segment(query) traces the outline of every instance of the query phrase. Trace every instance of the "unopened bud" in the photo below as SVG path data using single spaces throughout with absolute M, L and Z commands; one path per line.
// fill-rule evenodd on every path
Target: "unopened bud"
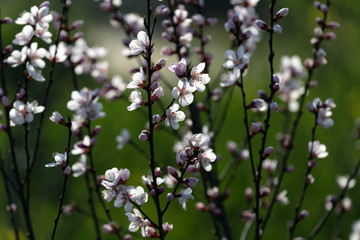
M 158 114 L 154 115 L 153 116 L 153 122 L 156 123 L 157 123 L 161 121 L 161 116 Z
M 299 219 L 304 219 L 308 218 L 309 214 L 310 213 L 306 210 L 302 210 L 299 215 Z
M 2 23 L 7 24 L 12 24 L 13 22 L 13 20 L 9 17 L 5 17 L 2 21 Z
M 259 97 L 260 98 L 264 100 L 267 100 L 267 95 L 265 90 L 262 89 L 257 92 L 257 93 Z
M 329 22 L 328 24 L 327 22 L 327 27 L 331 29 L 336 29 L 340 27 L 340 24 L 336 22 Z
M 198 180 L 198 179 L 193 177 L 189 177 L 184 180 L 184 184 L 189 187 L 192 188 L 197 184 Z
M 82 25 L 83 27 L 84 21 L 82 20 L 78 20 L 74 21 L 69 27 L 69 30 L 76 30 L 80 28 Z
M 53 112 L 49 119 L 53 122 L 57 124 L 64 125 L 64 126 L 66 125 L 66 121 L 65 120 L 60 113 L 56 111 L 57 112 Z
M 166 189 L 162 186 L 159 186 L 158 190 L 159 194 L 162 194 L 165 190 Z
M 314 183 L 315 179 L 314 178 L 311 174 L 308 174 L 306 177 L 306 182 L 307 184 L 311 184 Z
M 6 109 L 10 107 L 9 99 L 5 96 L 3 96 L 2 99 L 2 104 L 4 107 Z
M 179 176 L 176 170 L 174 170 L 176 169 L 170 166 L 168 166 L 167 169 L 169 174 L 175 178 L 175 179 L 179 179 Z
M 264 186 L 260 188 L 260 195 L 261 197 L 265 197 L 269 196 L 270 192 L 270 189 L 268 187 L 264 187 Z
M 96 125 L 98 126 L 95 126 L 93 130 L 91 135 L 94 136 L 96 136 L 100 134 L 102 130 L 102 127 L 100 125 Z
M 151 189 L 150 194 L 155 197 L 156 196 L 156 192 L 155 189 Z
M 335 40 L 336 38 L 336 34 L 333 32 L 327 32 L 329 33 L 325 33 L 323 36 L 324 39 L 327 40 Z
M 277 24 L 273 26 L 273 29 L 274 33 L 278 33 L 278 34 L 282 33 L 282 27 L 279 25 Z
M 277 20 L 278 20 L 288 15 L 289 11 L 289 9 L 287 8 L 283 8 L 281 9 L 276 13 L 275 18 Z
M 155 176 L 157 177 L 161 177 L 162 173 L 161 169 L 158 167 L 156 167 L 155 170 Z
M 142 130 L 142 131 L 139 136 L 138 138 L 140 142 L 144 142 L 148 141 L 149 137 L 149 132 L 146 130 Z
M 279 110 L 279 106 L 278 105 L 275 101 L 271 101 L 270 104 L 270 109 L 276 112 Z
M 272 146 L 267 147 L 264 151 L 263 156 L 265 158 L 266 158 L 272 154 L 274 149 Z
M 269 31 L 269 27 L 268 26 L 264 21 L 260 20 L 256 20 L 255 23 L 258 29 L 262 30 L 263 31 Z
M 171 193 L 169 193 L 167 194 L 167 198 L 169 201 L 173 201 L 174 199 L 174 195 Z
M 69 166 L 67 166 L 64 171 L 64 177 L 66 178 L 70 175 L 71 171 L 71 167 Z
M 162 58 L 155 64 L 154 69 L 155 71 L 159 71 L 160 70 L 164 67 L 165 67 L 166 63 L 166 59 L 164 58 Z

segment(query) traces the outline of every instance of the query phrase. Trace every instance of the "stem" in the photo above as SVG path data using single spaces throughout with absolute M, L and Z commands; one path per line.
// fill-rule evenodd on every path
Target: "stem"
M 312 129 L 311 143 L 312 143 L 309 153 L 307 170 L 305 176 L 303 187 L 300 198 L 299 202 L 296 207 L 295 210 L 295 215 L 291 226 L 289 230 L 289 240 L 293 239 L 293 238 L 297 224 L 301 219 L 299 218 L 300 210 L 304 200 L 307 188 L 311 183 L 308 182 L 308 176 L 310 173 L 313 167 L 309 162 L 313 159 L 312 153 L 313 151 L 313 144 L 315 140 L 315 134 L 317 126 L 317 113 L 315 113 L 315 121 L 314 125 Z
M 259 180 L 257 180 L 258 177 L 256 173 L 254 159 L 252 151 L 252 145 L 250 133 L 249 126 L 247 111 L 246 96 L 243 83 L 243 75 L 244 71 L 242 69 L 240 76 L 240 83 L 237 85 L 240 87 L 242 95 L 243 108 L 244 112 L 244 123 L 246 131 L 247 141 L 249 151 L 249 155 L 251 164 L 251 168 L 253 177 L 253 180 L 255 184 L 256 199 L 260 199 L 260 196 L 258 184 L 255 183 Z M 255 216 L 256 220 L 255 218 L 256 223 L 260 222 L 259 213 L 259 201 L 256 201 L 256 205 L 254 208 Z M 259 228 L 258 224 L 256 224 L 256 230 L 255 237 L 259 238 Z
M 11 186 L 11 181 L 7 176 L 4 167 L 4 160 L 0 153 L 0 169 L 1 173 L 4 183 L 5 190 L 8 200 L 8 206 L 12 206 L 10 205 L 14 203 L 13 202 L 9 186 L 9 183 Z M 10 209 L 9 211 L 11 223 L 13 227 L 14 231 L 15 239 L 18 240 L 20 239 L 19 234 L 19 232 L 15 217 L 14 211 Z
M 66 189 L 68 178 L 70 176 L 65 176 L 64 174 L 64 178 L 62 194 L 60 196 L 60 201 L 57 215 L 54 221 L 54 226 L 52 234 L 52 240 L 55 238 L 55 235 L 59 219 L 60 219 L 60 216 L 63 210 L 63 204 L 65 196 Z M 68 142 L 66 151 L 67 159 L 65 167 L 62 169 L 64 170 L 69 166 L 70 156 L 70 147 L 72 134 L 71 125 L 71 121 L 69 121 L 67 125 L 68 131 Z
M 159 239 L 163 240 L 165 237 L 162 225 L 163 225 L 162 213 L 161 210 L 160 201 L 159 197 L 160 193 L 157 185 L 155 171 L 155 163 L 154 140 L 154 128 L 155 124 L 153 123 L 152 104 L 151 98 L 152 92 L 150 88 L 152 81 L 151 77 L 153 72 L 151 58 L 152 39 L 156 20 L 154 17 L 153 25 L 151 27 L 152 8 L 150 4 L 150 0 L 147 0 L 147 20 L 144 20 L 144 24 L 146 28 L 147 33 L 149 37 L 149 47 L 147 51 L 146 59 L 148 72 L 148 83 L 146 88 L 147 96 L 147 100 L 149 128 L 149 140 L 150 160 L 149 164 L 151 171 L 153 181 L 152 184 L 154 188 L 155 192 L 155 196 L 152 197 L 155 203 L 158 220 Z

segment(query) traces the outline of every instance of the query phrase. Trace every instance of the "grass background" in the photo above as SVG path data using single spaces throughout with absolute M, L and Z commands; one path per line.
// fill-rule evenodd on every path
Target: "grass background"
M 337 38 L 336 42 L 325 42 L 323 46 L 328 54 L 328 65 L 317 70 L 314 77 L 319 83 L 319 87 L 310 91 L 307 100 L 319 97 L 324 100 L 329 97 L 333 98 L 338 107 L 333 110 L 334 127 L 326 130 L 319 127 L 316 138 L 326 145 L 330 154 L 327 158 L 318 160 L 317 167 L 312 171 L 316 182 L 309 188 L 308 195 L 303 205 L 310 213 L 309 218 L 298 225 L 296 236 L 306 236 L 324 214 L 324 199 L 327 194 L 340 192 L 334 179 L 337 175 L 350 173 L 359 155 L 350 134 L 355 118 L 360 115 L 359 95 L 360 87 L 358 83 L 359 69 L 359 43 L 358 18 L 360 11 L 356 0 L 342 1 L 335 0 L 330 8 L 329 19 L 341 23 L 341 28 L 336 30 Z M 98 174 L 103 173 L 108 169 L 114 167 L 130 169 L 131 175 L 128 183 L 132 185 L 140 185 L 140 176 L 148 172 L 148 162 L 129 145 L 121 151 L 116 150 L 115 138 L 123 127 L 129 128 L 135 140 L 140 131 L 144 128 L 145 120 L 139 112 L 126 112 L 128 102 L 120 100 L 112 103 L 103 102 L 107 116 L 94 122 L 104 128 L 98 139 L 98 144 L 94 149 L 95 163 Z M 49 121 L 45 121 L 42 142 L 37 163 L 32 176 L 31 208 L 35 232 L 38 239 L 50 239 L 62 184 L 62 173 L 57 169 L 45 169 L 44 164 L 53 161 L 52 152 L 62 152 L 66 143 L 67 135 L 65 130 Z M 120 51 L 124 48 L 121 42 L 124 37 L 122 31 L 109 27 L 107 14 L 100 11 L 97 2 L 82 0 L 74 1 L 69 16 L 71 20 L 84 19 L 86 25 L 82 28 L 89 46 L 105 46 L 109 51 L 110 75 L 119 74 L 128 82 L 131 77 L 127 69 L 137 66 L 136 62 L 126 59 Z M 276 10 L 287 6 L 290 10 L 289 15 L 279 23 L 283 26 L 283 34 L 275 36 L 275 69 L 279 69 L 280 56 L 285 55 L 291 56 L 297 54 L 303 59 L 312 55 L 309 42 L 315 23 L 314 18 L 320 15 L 310 0 L 298 1 L 288 1 L 278 0 Z M 293 215 L 293 209 L 298 200 L 305 170 L 307 155 L 307 147 L 313 120 L 311 115 L 306 111 L 301 122 L 295 143 L 295 149 L 291 155 L 290 162 L 295 168 L 295 173 L 285 175 L 284 188 L 288 189 L 289 205 L 276 207 L 263 239 L 285 239 L 287 235 L 287 222 Z M 174 230 L 168 235 L 168 239 L 212 239 L 212 224 L 208 213 L 198 213 L 194 206 L 195 201 L 188 201 L 188 211 L 183 211 L 177 202 L 173 203 L 164 219 L 174 224 Z M 227 10 L 231 4 L 216 1 L 206 1 L 206 16 L 215 16 L 219 18 L 218 25 L 205 31 L 214 37 L 207 49 L 214 53 L 214 59 L 210 74 L 215 77 L 221 69 L 224 58 L 224 53 L 230 45 L 228 35 L 223 28 Z M 236 88 L 225 124 L 217 142 L 216 153 L 222 155 L 223 160 L 218 169 L 222 169 L 230 157 L 226 150 L 226 140 L 233 140 L 239 142 L 244 138 L 240 91 Z M 265 34 L 251 60 L 249 72 L 245 79 L 248 100 L 255 97 L 257 90 L 268 87 L 269 69 L 267 58 L 268 52 L 267 36 Z M 56 110 L 65 115 L 72 115 L 66 108 L 72 89 L 71 77 L 67 69 L 57 66 L 55 73 L 55 80 L 47 113 L 50 117 L 51 112 Z M 243 192 L 246 187 L 252 185 L 249 160 L 240 166 L 231 188 L 232 196 L 224 203 L 232 220 L 242 210 L 251 208 L 244 204 Z M 94 235 L 91 219 L 79 214 L 61 217 L 56 239 L 92 239 Z M 175 164 L 175 154 L 171 151 L 175 138 L 164 132 L 156 132 L 156 157 L 165 171 L 165 166 Z M 66 199 L 66 203 L 74 203 L 88 212 L 87 195 L 84 178 L 70 178 Z M 347 239 L 351 230 L 351 222 L 360 218 L 359 185 L 348 192 L 353 201 L 353 210 L 343 216 L 341 238 Z M 9 16 L 15 20 L 21 11 L 27 10 L 33 5 L 39 5 L 41 1 L 10 1 L 0 0 L 1 16 Z M 0 239 L 12 239 L 11 226 L 5 207 L 6 201 L 3 185 L 1 180 L 0 192 Z M 283 118 L 280 114 L 273 114 L 269 142 L 276 144 L 274 136 L 282 128 Z M 316 239 L 332 239 L 335 219 L 333 215 Z M 22 26 L 4 26 L 4 45 L 10 44 L 16 33 L 21 30 Z M 112 214 L 121 227 L 127 229 L 128 222 L 123 209 L 113 209 Z M 36 83 L 30 84 L 31 100 L 41 96 L 46 84 Z M 260 18 L 265 20 L 269 19 L 268 8 L 269 1 L 260 1 L 257 8 Z M 143 15 L 145 10 L 139 7 L 138 1 L 124 1 L 125 12 L 136 11 Z M 23 154 L 23 128 L 15 127 L 18 154 Z M 7 139 L 4 133 L 0 133 L 0 147 L 2 155 L 8 160 L 7 149 Z M 16 69 L 8 69 L 7 74 L 7 81 L 15 83 L 20 76 Z M 81 76 L 79 82 L 80 86 L 97 87 L 88 76 Z M 156 30 L 156 53 L 164 43 L 160 38 L 161 28 Z M 240 221 L 234 227 L 234 236 L 239 236 L 245 224 Z M 61 12 L 59 1 L 51 1 L 51 8 Z M 200 184 L 195 191 L 195 196 L 202 200 Z M 150 211 L 152 205 L 151 200 L 145 209 Z M 36 121 L 30 125 L 33 132 L 36 127 Z M 20 157 L 20 165 L 25 171 L 25 165 Z M 175 83 L 176 79 L 170 75 L 165 75 L 171 77 L 170 81 Z M 104 239 L 112 239 L 112 236 L 104 236 Z M 20 212 L 18 218 L 23 226 Z M 168 64 L 176 60 L 169 58 Z M 147 150 L 147 144 L 142 144 L 143 148 Z M 73 156 L 70 161 L 75 161 L 77 157 Z M 96 212 L 102 213 L 99 207 Z

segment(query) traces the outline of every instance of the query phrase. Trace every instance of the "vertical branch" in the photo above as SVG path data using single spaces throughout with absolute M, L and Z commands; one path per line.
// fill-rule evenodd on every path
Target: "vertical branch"
M 64 173 L 64 178 L 62 194 L 60 195 L 60 199 L 58 211 L 57 215 L 54 221 L 54 226 L 52 234 L 52 240 L 55 239 L 55 235 L 59 219 L 60 219 L 60 216 L 63 210 L 63 204 L 65 196 L 66 188 L 69 175 L 68 177 L 68 175 Z M 65 167 L 62 169 L 65 170 L 69 166 L 70 156 L 70 148 L 72 133 L 71 127 L 71 123 L 70 119 L 66 125 L 66 126 L 68 129 L 68 142 L 66 150 L 66 155 L 67 159 Z
M 15 217 L 14 210 L 12 209 L 11 208 L 11 205 L 14 203 L 12 199 L 11 192 L 9 186 L 10 183 L 11 185 L 11 181 L 7 176 L 4 167 L 4 160 L 1 155 L 1 152 L 0 155 L 0 169 L 2 177 L 3 178 L 5 191 L 8 199 L 8 206 L 10 207 L 8 210 L 10 214 L 10 217 L 11 223 L 13 227 L 15 238 L 17 240 L 19 240 L 20 239 L 19 234 L 19 232 L 17 224 Z
M 147 51 L 145 58 L 147 63 L 148 77 L 148 81 L 146 89 L 147 95 L 147 100 L 149 128 L 149 140 L 150 161 L 149 165 L 151 170 L 152 178 L 153 182 L 152 182 L 155 192 L 155 196 L 153 196 L 154 202 L 155 202 L 156 210 L 158 218 L 158 222 L 159 238 L 164 239 L 165 238 L 163 228 L 162 226 L 163 224 L 162 214 L 159 197 L 160 193 L 157 185 L 155 171 L 155 162 L 154 139 L 154 127 L 155 125 L 153 121 L 152 106 L 151 96 L 152 92 L 151 89 L 152 79 L 151 79 L 153 71 L 151 59 L 152 39 L 155 25 L 156 21 L 156 16 L 153 21 L 153 25 L 151 25 L 152 9 L 150 4 L 150 0 L 147 0 L 147 17 L 144 21 L 145 28 L 149 37 L 149 48 L 145 50 Z
M 311 184 L 308 179 L 308 175 L 309 175 L 313 167 L 311 163 L 310 162 L 313 158 L 312 154 L 314 145 L 316 128 L 317 128 L 317 113 L 315 113 L 315 122 L 313 127 L 312 130 L 311 142 L 312 144 L 309 151 L 308 163 L 303 186 L 299 202 L 296 207 L 295 210 L 295 215 L 290 228 L 289 231 L 289 240 L 293 239 L 293 238 L 295 231 L 296 226 L 300 219 L 299 217 L 301 208 L 305 197 L 306 191 L 309 185 Z

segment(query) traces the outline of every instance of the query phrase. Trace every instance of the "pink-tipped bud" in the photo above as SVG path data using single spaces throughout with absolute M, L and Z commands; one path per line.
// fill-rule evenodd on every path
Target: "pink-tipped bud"
M 193 177 L 189 177 L 184 180 L 184 184 L 189 187 L 192 188 L 197 184 L 198 180 L 198 179 Z
M 317 27 L 315 28 L 314 29 L 314 35 L 319 38 L 323 36 L 324 33 L 323 32 L 321 28 Z
M 207 26 L 211 26 L 215 25 L 218 21 L 218 19 L 216 18 L 207 18 L 205 24 Z
M 279 83 L 280 82 L 279 77 L 275 74 L 273 74 L 272 79 L 274 83 Z
M 174 170 L 176 169 L 170 166 L 168 166 L 167 169 L 169 174 L 176 179 L 179 179 L 179 176 L 176 170 Z
M 160 70 L 164 67 L 165 67 L 166 63 L 166 59 L 164 58 L 162 58 L 155 64 L 154 69 L 155 71 L 159 71 Z
M 154 115 L 153 116 L 153 122 L 156 123 L 157 123 L 161 121 L 161 116 L 158 114 Z
M 268 187 L 262 186 L 260 189 L 260 196 L 262 197 L 266 197 L 270 195 L 270 189 Z
M 69 205 L 65 205 L 63 209 L 64 214 L 68 216 L 75 212 L 76 210 L 76 205 L 72 204 L 67 204 Z
M 124 240 L 132 240 L 133 238 L 130 234 L 126 234 L 123 239 Z
M 308 174 L 306 177 L 306 182 L 307 184 L 311 184 L 314 183 L 315 179 L 314 178 L 311 174 Z
M 260 98 L 264 100 L 267 100 L 267 95 L 265 90 L 262 89 L 257 92 L 257 93 L 259 97 Z
M 228 151 L 232 154 L 235 154 L 237 150 L 237 144 L 233 141 L 228 141 L 227 143 L 227 147 Z
M 15 212 L 17 209 L 17 205 L 15 203 L 11 203 L 11 204 L 6 206 L 6 210 L 9 212 Z
M 84 34 L 83 32 L 78 32 L 76 33 L 75 33 L 71 39 L 72 42 L 76 42 L 76 40 L 79 40 L 77 39 L 83 38 Z
M 193 150 L 191 149 L 193 148 L 187 147 L 185 148 L 185 152 L 188 157 L 192 157 L 194 154 Z
M 287 8 L 283 8 L 281 9 L 276 13 L 275 18 L 277 20 L 278 20 L 288 15 L 289 11 L 289 9 Z
M 255 122 L 257 123 L 252 123 L 251 125 L 251 129 L 250 136 L 254 136 L 259 133 L 262 132 L 263 132 L 262 123 L 260 122 Z
M 264 21 L 260 20 L 256 20 L 255 22 L 256 26 L 259 30 L 265 31 L 269 31 L 269 27 L 268 26 Z
M 98 126 L 95 126 L 91 134 L 92 136 L 96 136 L 100 134 L 102 130 L 102 127 L 100 125 L 96 125 Z
M 104 2 L 100 3 L 100 9 L 105 12 L 110 12 L 113 8 L 112 4 L 109 2 Z
M 314 64 L 314 63 L 313 59 L 309 58 L 306 58 L 304 62 L 304 66 L 309 70 L 313 68 Z
M 275 149 L 271 146 L 270 146 L 266 148 L 265 148 L 264 152 L 263 157 L 266 158 L 272 154 L 274 150 Z
M 327 23 L 327 28 L 334 29 L 336 29 L 340 27 L 340 24 L 336 22 L 332 22 L 334 21 Z
M 278 91 L 280 88 L 280 87 L 279 83 L 275 83 L 274 85 L 273 83 L 273 89 L 274 91 Z
M 280 34 L 281 32 L 282 34 L 282 27 L 278 24 L 277 24 L 273 26 L 273 29 L 274 33 Z
M 172 193 L 168 193 L 167 195 L 167 199 L 170 201 L 173 201 L 175 197 L 174 196 Z
M 84 22 L 83 20 L 77 20 L 75 21 L 69 26 L 69 30 L 76 30 L 83 26 Z
M 66 178 L 70 175 L 71 171 L 71 167 L 69 166 L 67 166 L 64 171 L 64 177 Z
M 175 52 L 171 47 L 165 46 L 160 49 L 160 54 L 163 56 L 170 56 L 174 54 Z
M 316 161 L 311 159 L 311 160 L 308 161 L 308 167 L 310 168 L 314 168 L 316 165 Z
M 65 5 L 67 8 L 71 7 L 72 3 L 72 1 L 70 0 L 66 0 Z
M 204 212 L 208 210 L 208 207 L 202 202 L 197 202 L 196 205 L 196 209 L 201 212 Z
M 156 196 L 156 192 L 155 189 L 151 189 L 150 193 L 152 196 Z
M 333 32 L 328 32 L 324 34 L 323 37 L 325 40 L 335 40 L 336 38 L 336 34 Z
M 50 6 L 50 5 L 49 1 L 44 1 L 44 2 L 40 4 L 39 9 L 43 7 L 49 8 Z
M 302 210 L 299 215 L 299 217 L 298 215 L 299 219 L 305 219 L 309 217 L 309 212 L 306 210 Z
M 162 186 L 159 186 L 158 190 L 159 194 L 162 194 L 165 190 L 166 189 Z
M 66 121 L 65 120 L 60 113 L 56 111 L 57 112 L 53 112 L 49 119 L 53 122 L 57 124 L 64 125 L 64 126 L 66 125 Z
M 13 22 L 13 20 L 9 17 L 5 17 L 2 21 L 3 24 L 12 24 Z
M 279 110 L 279 106 L 278 105 L 275 101 L 271 101 L 269 105 L 271 110 L 277 112 Z
M 1 100 L 2 100 L 2 104 L 6 110 L 7 109 L 10 107 L 9 99 L 5 96 L 3 96 Z
M 149 137 L 149 132 L 146 130 L 142 130 L 142 131 L 139 136 L 138 138 L 140 142 L 144 142 L 148 141 Z
M 161 169 L 159 168 L 161 167 L 156 167 L 155 170 L 155 176 L 157 177 L 161 177 L 162 173 Z

